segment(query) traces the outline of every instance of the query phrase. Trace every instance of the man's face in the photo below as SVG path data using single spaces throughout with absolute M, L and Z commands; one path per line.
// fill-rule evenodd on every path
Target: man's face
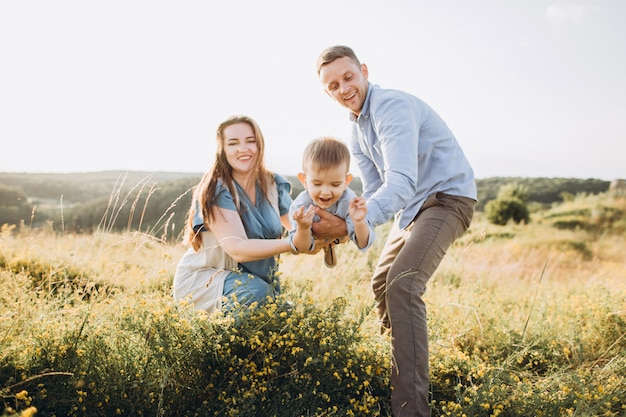
M 351 59 L 347 57 L 341 57 L 330 63 L 325 65 L 321 68 L 319 77 L 326 92 L 330 96 L 341 105 L 347 108 L 358 116 L 360 113 L 366 98 L 368 86 L 368 71 L 365 64 L 359 65 Z

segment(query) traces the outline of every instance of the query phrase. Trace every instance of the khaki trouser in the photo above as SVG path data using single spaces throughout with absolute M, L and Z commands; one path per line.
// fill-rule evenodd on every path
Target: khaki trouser
M 448 195 L 443 193 L 438 193 L 429 197 L 411 224 L 405 229 L 398 229 L 397 221 L 390 232 L 380 257 L 372 279 L 372 286 L 383 331 L 387 328 L 391 329 L 392 350 L 391 379 L 392 395 L 391 400 L 393 415 L 397 417 L 420 417 L 429 416 L 429 373 L 428 340 L 426 309 L 422 296 L 426 290 L 426 284 L 435 271 L 451 244 L 468 229 L 473 216 L 476 201 L 469 198 Z

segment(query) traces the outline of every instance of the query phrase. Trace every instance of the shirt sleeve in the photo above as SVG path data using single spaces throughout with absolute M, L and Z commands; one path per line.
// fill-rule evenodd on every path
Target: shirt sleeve
M 368 198 L 368 217 L 374 226 L 384 223 L 405 207 L 408 201 L 416 195 L 418 179 L 418 144 L 421 120 L 421 114 L 417 112 L 408 100 L 400 96 L 391 96 L 383 99 L 377 103 L 371 114 L 371 121 L 374 132 L 378 138 L 384 164 L 384 178 L 374 182 L 376 187 L 368 186 L 368 191 L 373 192 Z
M 370 158 L 361 151 L 357 135 L 358 127 L 357 124 L 353 133 L 353 137 L 351 143 L 351 152 L 361 174 L 363 187 L 363 191 L 362 195 L 368 200 L 383 184 L 381 177 L 378 172 L 376 165 L 372 162 Z

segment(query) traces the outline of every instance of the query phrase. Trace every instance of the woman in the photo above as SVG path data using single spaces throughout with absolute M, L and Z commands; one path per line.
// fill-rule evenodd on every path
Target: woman
M 204 176 L 195 189 L 188 217 L 186 239 L 191 246 L 180 261 L 174 277 L 173 294 L 176 300 L 189 299 L 196 309 L 211 313 L 222 308 L 229 310 L 237 303 L 247 306 L 254 302 L 261 304 L 280 293 L 280 286 L 276 275 L 278 254 L 292 250 L 286 239 L 281 239 L 282 231 L 290 227 L 288 216 L 291 201 L 291 184 L 281 176 L 270 172 L 264 166 L 264 139 L 257 122 L 246 116 L 232 116 L 219 125 L 217 131 L 217 147 L 214 165 Z

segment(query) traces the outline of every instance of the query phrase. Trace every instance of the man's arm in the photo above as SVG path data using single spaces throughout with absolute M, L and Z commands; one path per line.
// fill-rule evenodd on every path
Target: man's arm
M 332 240 L 338 238 L 346 237 L 348 233 L 345 220 L 344 220 L 339 217 L 334 215 L 323 209 L 316 207 L 316 213 L 321 219 L 317 222 L 313 222 L 312 226 L 313 234 L 316 239 Z

